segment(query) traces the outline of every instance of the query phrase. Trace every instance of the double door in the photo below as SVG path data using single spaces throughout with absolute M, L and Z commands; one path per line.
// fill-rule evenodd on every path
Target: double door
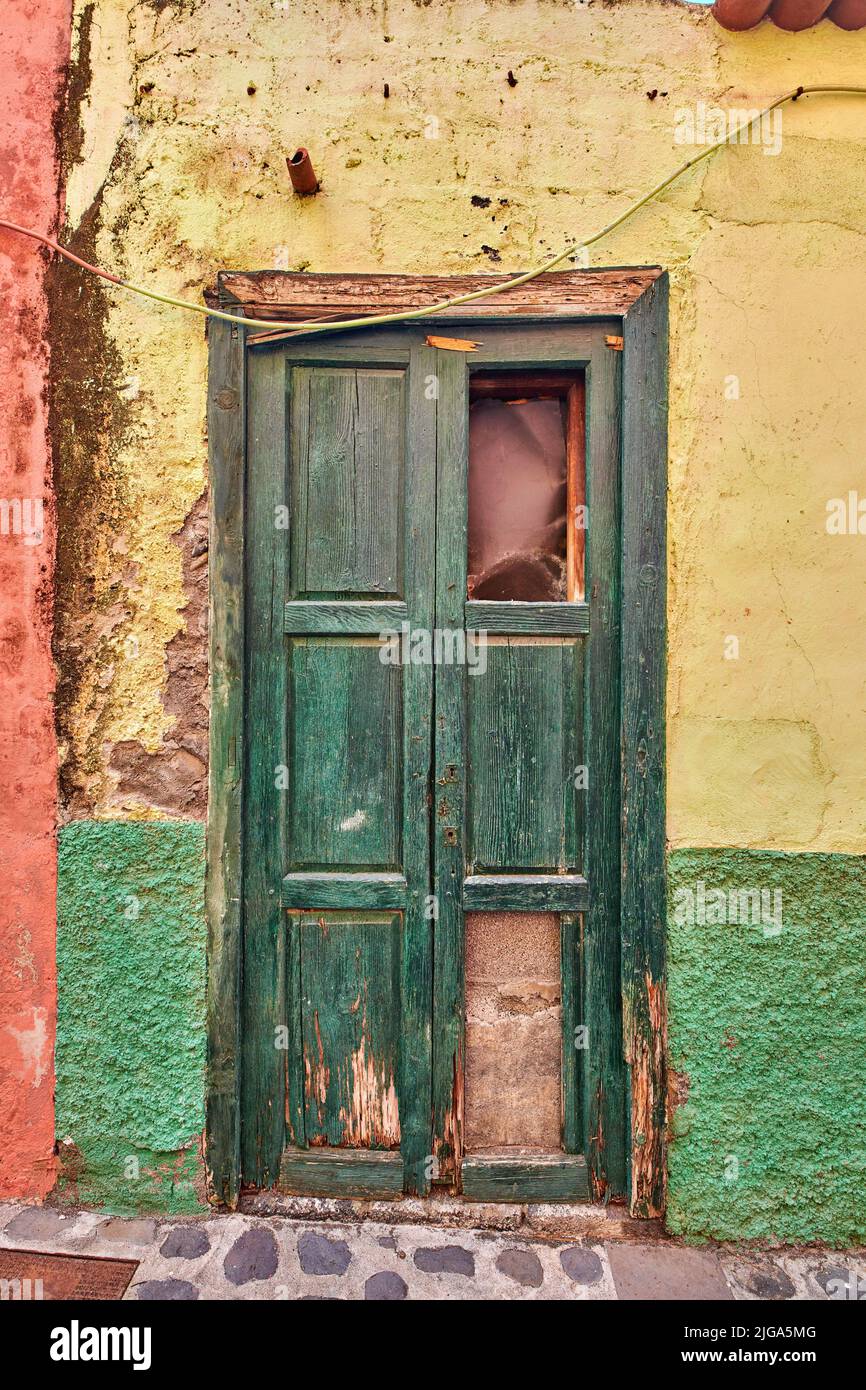
M 421 327 L 265 344 L 247 350 L 244 772 L 241 1170 L 244 1183 L 318 1195 L 384 1196 L 446 1188 L 485 1200 L 576 1200 L 625 1185 L 619 950 L 619 362 L 600 325 L 484 325 L 476 352 L 430 346 Z

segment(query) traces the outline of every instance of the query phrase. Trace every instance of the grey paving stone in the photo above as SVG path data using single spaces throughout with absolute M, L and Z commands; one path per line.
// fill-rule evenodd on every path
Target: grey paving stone
M 303 1232 L 298 1241 L 298 1256 L 302 1271 L 310 1275 L 343 1275 L 351 1262 L 352 1254 L 346 1241 L 327 1237 L 313 1232 Z
M 405 1281 L 396 1273 L 389 1271 L 384 1271 L 373 1274 L 366 1280 L 364 1288 L 364 1299 L 368 1301 L 400 1301 L 406 1299 L 408 1294 L 408 1287 Z
M 233 1244 L 225 1256 L 223 1266 L 226 1279 L 235 1286 L 254 1281 L 261 1281 L 274 1277 L 278 1263 L 278 1250 L 276 1241 L 271 1231 L 262 1227 L 256 1227 L 243 1233 Z
M 434 1247 L 422 1247 L 415 1250 L 414 1263 L 418 1269 L 426 1273 L 448 1273 L 474 1277 L 475 1273 L 474 1255 L 463 1247 L 456 1245 Z
M 603 1277 L 603 1264 L 596 1252 L 587 1248 L 576 1246 L 570 1246 L 560 1251 L 559 1256 L 561 1265 L 566 1276 L 574 1283 L 587 1286 L 600 1282 Z
M 461 1229 L 446 1225 L 393 1224 L 391 1219 L 351 1225 L 239 1215 L 214 1215 L 199 1221 L 108 1218 L 103 1213 L 14 1204 L 0 1205 L 0 1245 L 65 1250 L 86 1248 L 140 1260 L 139 1280 L 128 1289 L 127 1299 L 181 1301 L 278 1295 L 277 1278 L 289 1278 L 289 1296 L 299 1301 L 450 1299 L 485 1298 L 513 1300 L 561 1297 L 689 1300 L 739 1298 L 774 1301 L 813 1297 L 866 1301 L 866 1266 L 856 1251 L 738 1251 L 727 1247 L 694 1249 L 649 1236 L 635 1242 L 594 1240 L 565 1224 L 544 1249 L 527 1232 L 487 1227 Z M 288 1251 L 297 1245 L 299 1262 L 293 1284 L 279 1262 L 284 1243 Z M 321 1280 L 305 1278 L 304 1273 L 339 1276 Z M 306 1292 L 327 1285 L 328 1294 Z M 609 1260 L 614 1283 L 606 1274 Z
M 498 1256 L 496 1262 L 497 1270 L 521 1286 L 537 1288 L 542 1286 L 544 1275 L 542 1265 L 536 1254 L 530 1250 L 518 1247 L 504 1250 Z
M 156 1235 L 156 1221 L 147 1219 L 124 1219 L 115 1217 L 107 1219 L 97 1230 L 97 1234 L 100 1238 L 135 1245 L 146 1245 L 152 1243 Z
M 13 1239 L 25 1239 L 46 1240 L 65 1233 L 75 1225 L 76 1216 L 70 1217 L 53 1208 L 31 1207 L 19 1212 L 6 1226 L 6 1235 Z
M 795 1287 L 788 1275 L 778 1266 L 772 1263 L 742 1273 L 743 1282 L 760 1299 L 777 1301 L 794 1298 L 796 1294 Z
M 136 1287 L 136 1295 L 139 1300 L 174 1301 L 196 1301 L 199 1297 L 199 1291 L 196 1286 L 187 1280 L 171 1278 L 161 1280 L 151 1280 L 143 1282 Z
M 160 1254 L 166 1258 L 196 1259 L 208 1253 L 210 1249 L 210 1242 L 206 1232 L 201 1226 L 180 1225 L 170 1231 L 160 1247 Z
M 680 1301 L 729 1300 L 733 1297 L 715 1253 L 680 1247 L 659 1247 L 623 1242 L 609 1244 L 607 1252 L 618 1298 L 622 1300 L 676 1300 Z

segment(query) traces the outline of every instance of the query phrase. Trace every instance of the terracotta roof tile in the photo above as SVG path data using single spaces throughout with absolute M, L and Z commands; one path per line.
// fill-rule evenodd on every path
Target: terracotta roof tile
M 768 17 L 780 28 L 790 31 L 799 31 L 813 26 L 826 17 L 845 30 L 857 30 L 866 27 L 866 0 L 717 0 L 711 11 L 721 25 L 729 30 L 738 31 L 750 29 Z

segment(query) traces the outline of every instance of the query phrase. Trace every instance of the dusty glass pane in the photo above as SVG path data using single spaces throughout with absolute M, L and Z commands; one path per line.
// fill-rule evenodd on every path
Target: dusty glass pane
M 567 402 L 557 399 L 516 400 L 482 399 L 471 404 L 469 427 L 469 491 L 468 596 L 477 600 L 557 601 L 566 599 Z

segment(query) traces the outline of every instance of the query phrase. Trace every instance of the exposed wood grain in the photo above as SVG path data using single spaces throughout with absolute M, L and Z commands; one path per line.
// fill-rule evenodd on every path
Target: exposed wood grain
M 397 1088 L 398 1055 L 402 1024 L 400 1006 L 400 964 L 402 925 L 400 913 L 372 920 L 357 912 L 343 915 L 302 916 L 300 926 L 302 970 L 302 1039 L 304 1066 L 305 1133 L 307 1145 L 343 1146 L 356 1149 L 397 1149 L 400 1143 L 400 1121 Z
M 405 695 L 403 726 L 403 866 L 408 884 L 402 959 L 401 988 L 403 1028 L 400 1055 L 400 1084 L 404 1186 L 407 1193 L 426 1194 L 430 1188 L 432 1144 L 432 1069 L 433 921 L 430 913 L 433 850 L 430 834 L 430 795 L 433 750 L 434 674 L 431 665 L 417 664 L 404 667 Z M 408 461 L 405 500 L 405 595 L 414 627 L 430 630 L 435 624 L 436 403 L 428 388 L 436 369 L 436 350 L 413 343 L 410 359 L 407 400 Z
M 403 1162 L 400 1153 L 388 1151 L 372 1151 L 320 1148 L 307 1149 L 287 1148 L 283 1156 L 278 1184 L 279 1190 L 288 1194 L 368 1199 L 398 1197 L 403 1189 Z
M 433 335 L 426 335 L 425 340 L 426 345 L 434 348 L 454 351 L 471 352 L 477 350 L 479 343 L 473 340 L 452 338 Z
M 241 890 L 242 758 L 244 723 L 244 359 L 238 332 L 226 324 L 211 323 L 209 335 L 208 425 L 211 506 L 209 554 L 210 613 L 209 628 L 211 689 L 206 891 L 208 931 L 208 981 L 207 1165 L 212 1198 L 233 1208 L 237 1201 L 240 1179 L 240 987 L 242 944 Z
M 619 754 L 620 546 L 620 370 L 623 359 L 600 343 L 587 378 L 589 528 L 587 534 L 587 594 L 591 609 L 590 631 L 584 654 L 587 670 L 585 694 L 585 761 L 589 782 L 586 794 L 584 872 L 593 889 L 584 919 L 583 954 L 584 1023 L 588 1030 L 583 1069 L 586 1154 L 594 1197 L 623 1194 L 625 1190 L 626 1138 L 621 1023 L 622 1000 L 618 979 L 620 930 L 620 758 Z
M 466 911 L 527 911 L 580 912 L 588 908 L 590 893 L 589 884 L 582 875 L 529 875 L 512 874 L 508 875 L 470 875 L 463 882 L 463 906 Z
M 401 856 L 402 825 L 404 668 L 382 663 L 379 645 L 312 637 L 292 640 L 289 683 L 289 722 L 292 763 L 289 776 L 288 866 L 293 869 L 398 870 Z
M 562 752 L 566 727 L 578 719 L 573 690 L 564 688 L 562 644 L 508 643 L 486 647 L 487 674 L 468 679 L 468 781 L 467 862 L 471 868 L 510 870 L 559 870 L 575 864 L 576 845 L 564 843 L 564 800 L 561 794 Z
M 279 884 L 285 869 L 286 790 L 277 773 L 287 764 L 286 729 L 287 686 L 283 628 L 288 572 L 288 532 L 274 527 L 276 508 L 285 505 L 288 496 L 286 441 L 286 365 L 279 355 L 247 357 L 248 383 L 247 453 L 248 459 L 246 605 L 247 696 L 245 742 L 247 791 L 244 820 L 244 939 L 242 1139 L 243 1182 L 266 1187 L 276 1181 L 286 1135 L 287 1090 L 298 1092 L 287 1077 L 287 1068 L 300 1060 L 277 1044 L 278 1029 L 289 1027 L 297 1001 L 287 999 L 286 954 L 286 920 L 280 904 Z
M 434 813 L 432 821 L 434 888 L 438 911 L 435 939 L 433 1010 L 433 1148 L 439 1181 L 458 1182 L 462 1150 L 464 1079 L 464 931 L 462 885 L 465 869 L 464 841 L 466 768 L 465 723 L 465 667 L 445 666 L 438 668 L 435 686 Z M 437 354 L 436 375 L 438 386 L 436 550 L 436 627 L 454 630 L 462 628 L 467 568 L 468 399 L 465 359 L 452 353 Z
M 653 1216 L 663 1212 L 665 1201 L 665 1024 L 665 707 L 667 372 L 668 288 L 666 276 L 654 284 L 625 320 L 623 439 L 623 605 L 628 618 L 622 633 L 622 979 L 625 1053 L 629 1069 L 632 1143 L 630 1206 L 634 1215 Z
M 513 1156 L 467 1155 L 463 1161 L 462 1177 L 464 1197 L 478 1201 L 521 1202 L 571 1202 L 588 1200 L 589 1192 L 586 1162 L 581 1155 L 561 1155 Z
M 405 908 L 407 900 L 407 882 L 403 874 L 391 873 L 290 873 L 282 879 L 282 902 L 285 909 L 368 908 L 372 909 Z
M 400 631 L 401 625 L 408 617 L 408 608 L 404 602 L 366 601 L 289 600 L 285 606 L 285 633 L 294 635 L 313 634 L 340 634 L 375 635 L 387 631 Z
M 465 618 L 467 629 L 484 630 L 491 634 L 512 635 L 565 636 L 586 634 L 589 630 L 590 607 L 582 602 L 574 603 L 467 600 L 465 604 Z
M 508 274 L 441 276 L 315 274 L 271 271 L 253 272 L 223 272 L 219 277 L 220 299 L 229 304 L 238 303 L 252 316 L 287 320 L 320 317 L 352 317 L 366 313 L 395 312 L 431 304 L 508 280 Z M 661 273 L 660 267 L 633 267 L 550 272 L 509 291 L 436 316 L 436 322 L 542 313 L 548 316 L 621 316 Z
M 300 595 L 398 593 L 402 587 L 402 502 L 405 436 L 404 371 L 345 367 L 297 368 L 293 375 L 297 404 L 293 419 L 292 454 L 299 495 L 292 560 L 293 590 Z

